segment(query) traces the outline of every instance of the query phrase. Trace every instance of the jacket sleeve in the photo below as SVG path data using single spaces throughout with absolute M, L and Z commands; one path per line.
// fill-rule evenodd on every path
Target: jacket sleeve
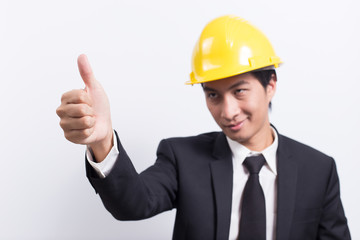
M 324 201 L 322 214 L 318 231 L 318 240 L 347 240 L 351 239 L 349 230 L 340 197 L 340 193 L 339 180 L 334 160 L 332 160 L 332 167 L 328 183 L 328 185 Z
M 176 161 L 175 156 L 171 147 L 167 140 L 162 140 L 159 145 L 157 152 L 157 159 L 154 165 L 153 165 L 138 175 L 130 159 L 122 146 L 117 136 L 119 155 L 114 166 L 108 176 L 102 180 L 86 160 L 86 168 L 87 176 L 91 184 L 99 195 L 106 209 L 118 220 L 137 220 L 151 217 L 161 212 L 174 208 L 176 199 L 177 187 L 177 178 Z

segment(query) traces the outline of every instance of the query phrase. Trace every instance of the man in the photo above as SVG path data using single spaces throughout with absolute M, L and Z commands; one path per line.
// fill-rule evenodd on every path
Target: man
M 223 132 L 206 133 L 195 137 L 164 139 L 159 145 L 155 164 L 140 174 L 136 172 L 117 135 L 112 129 L 109 105 L 105 92 L 95 78 L 85 55 L 78 56 L 79 71 L 86 85 L 85 90 L 75 90 L 65 93 L 62 97 L 62 102 L 56 113 L 61 117 L 60 124 L 67 139 L 75 143 L 87 145 L 87 175 L 92 185 L 100 196 L 107 210 L 111 212 L 115 218 L 122 220 L 134 220 L 147 218 L 167 210 L 177 208 L 173 239 L 242 239 L 267 240 L 280 239 L 284 240 L 329 239 L 351 239 L 340 198 L 339 182 L 334 160 L 320 152 L 279 134 L 269 121 L 268 110 L 276 90 L 277 79 L 275 69 L 281 62 L 266 37 L 257 29 L 243 19 L 233 16 L 223 16 L 212 21 L 204 29 L 194 49 L 191 74 L 189 84 L 202 84 L 208 109 Z

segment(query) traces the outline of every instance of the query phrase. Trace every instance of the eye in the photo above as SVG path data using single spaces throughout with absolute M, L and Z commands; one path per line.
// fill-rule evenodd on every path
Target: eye
M 211 99 L 215 99 L 218 95 L 216 93 L 212 92 L 211 92 L 207 94 L 207 97 Z
M 236 89 L 235 91 L 235 95 L 239 96 L 245 94 L 243 93 L 247 90 L 243 89 Z

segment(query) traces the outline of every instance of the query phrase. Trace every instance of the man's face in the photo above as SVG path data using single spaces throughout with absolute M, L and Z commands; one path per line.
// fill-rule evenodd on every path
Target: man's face
M 271 131 L 268 116 L 268 106 L 275 92 L 276 84 L 276 78 L 274 75 L 265 89 L 257 79 L 249 73 L 239 75 L 215 81 L 204 83 L 203 87 L 205 94 L 207 106 L 213 117 L 222 130 L 229 138 L 242 144 L 252 150 L 262 150 L 269 142 L 269 135 L 271 138 Z

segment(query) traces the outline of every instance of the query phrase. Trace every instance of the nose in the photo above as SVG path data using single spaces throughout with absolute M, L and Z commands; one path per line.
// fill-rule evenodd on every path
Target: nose
M 225 96 L 223 100 L 223 102 L 221 112 L 221 117 L 227 120 L 227 121 L 231 121 L 237 118 L 241 111 L 237 99 L 231 96 Z

